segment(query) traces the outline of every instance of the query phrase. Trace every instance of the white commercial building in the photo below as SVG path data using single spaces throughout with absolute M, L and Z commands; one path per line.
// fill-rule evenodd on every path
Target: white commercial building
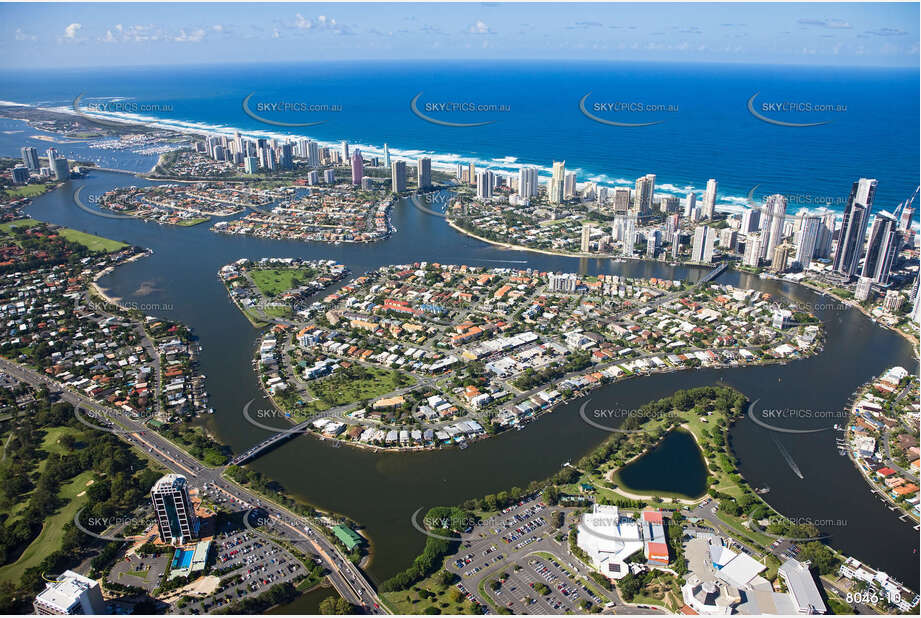
M 577 545 L 589 555 L 593 566 L 605 576 L 612 579 L 621 579 L 630 571 L 626 561 L 633 554 L 643 550 L 644 546 L 640 526 L 634 519 L 621 516 L 617 506 L 595 504 L 593 512 L 584 515 L 578 527 Z
M 68 570 L 55 580 L 47 582 L 45 589 L 36 596 L 33 602 L 35 613 L 39 615 L 99 615 L 109 613 L 104 602 L 98 582 Z

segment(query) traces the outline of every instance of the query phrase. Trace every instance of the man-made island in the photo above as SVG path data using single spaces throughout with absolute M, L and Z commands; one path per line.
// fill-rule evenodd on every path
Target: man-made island
M 697 367 L 737 366 L 781 362 L 819 352 L 823 339 L 822 325 L 810 314 L 794 311 L 784 302 L 761 293 L 725 285 L 603 275 L 588 277 L 573 274 L 472 266 L 420 263 L 384 267 L 363 275 L 299 312 L 285 311 L 283 321 L 263 313 L 259 319 L 279 322 L 262 339 L 255 362 L 265 387 L 283 415 L 302 421 L 310 418 L 309 428 L 322 436 L 373 448 L 414 449 L 458 445 L 510 428 L 519 428 L 556 406 L 604 384 L 638 375 Z M 253 279 L 244 264 L 222 268 L 222 277 L 233 286 L 240 278 Z M 236 290 L 248 299 L 239 307 L 271 307 L 273 303 Z M 329 282 L 331 273 L 311 267 Z

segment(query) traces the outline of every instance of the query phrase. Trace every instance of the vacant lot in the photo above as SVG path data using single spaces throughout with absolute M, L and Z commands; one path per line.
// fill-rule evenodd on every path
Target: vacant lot
M 367 367 L 355 366 L 346 369 L 342 369 L 329 377 L 314 381 L 310 384 L 310 388 L 317 397 L 334 406 L 343 405 L 369 399 L 374 399 L 399 388 L 414 383 L 412 378 L 400 372 Z
M 305 283 L 315 276 L 316 272 L 310 268 L 300 269 L 294 268 L 290 269 L 254 269 L 249 271 L 250 276 L 255 284 L 265 296 L 272 297 Z

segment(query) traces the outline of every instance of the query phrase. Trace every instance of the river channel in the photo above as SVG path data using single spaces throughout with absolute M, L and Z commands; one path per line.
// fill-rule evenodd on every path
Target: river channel
M 419 261 L 697 280 L 707 270 L 654 262 L 577 259 L 501 249 L 458 234 L 440 217 L 423 212 L 404 199 L 394 205 L 392 220 L 398 231 L 390 239 L 376 244 L 335 246 L 212 234 L 207 224 L 186 228 L 95 215 L 74 205 L 73 192 L 82 186 L 83 201 L 118 186 L 150 184 L 131 175 L 97 171 L 34 200 L 27 212 L 33 217 L 153 249 L 152 256 L 123 266 L 100 281 L 109 294 L 136 304 L 146 313 L 187 323 L 202 343 L 201 365 L 216 413 L 205 420 L 218 437 L 239 452 L 268 435 L 245 421 L 241 412 L 247 401 L 268 409 L 251 364 L 257 332 L 228 299 L 216 271 L 236 259 L 272 256 L 334 259 L 350 267 L 354 275 L 387 264 Z M 377 583 L 408 565 L 426 541 L 410 524 L 410 516 L 421 507 L 455 503 L 544 478 L 596 446 L 607 434 L 581 421 L 576 400 L 525 428 L 474 444 L 464 451 L 452 449 L 412 454 L 376 453 L 321 441 L 307 436 L 295 438 L 250 464 L 298 496 L 320 507 L 344 514 L 363 525 L 373 542 L 374 558 L 367 571 Z M 875 497 L 847 457 L 838 455 L 835 430 L 806 434 L 778 434 L 743 418 L 730 433 L 743 475 L 756 488 L 770 488 L 764 498 L 784 515 L 831 523 L 823 528 L 836 547 L 918 589 L 918 533 Z M 761 408 L 839 411 L 858 387 L 894 364 L 918 371 L 909 342 L 877 326 L 863 314 L 798 285 L 729 271 L 717 281 L 783 295 L 813 307 L 829 331 L 823 354 L 784 365 L 714 370 L 693 370 L 636 378 L 594 391 L 590 397 L 605 407 L 630 409 L 679 389 L 721 382 L 741 390 Z M 784 427 L 813 428 L 830 426 L 830 420 L 782 419 Z

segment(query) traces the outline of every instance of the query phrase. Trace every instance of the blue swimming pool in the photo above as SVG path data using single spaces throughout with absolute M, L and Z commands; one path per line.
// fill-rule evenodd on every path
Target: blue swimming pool
M 184 569 L 190 567 L 194 552 L 191 550 L 180 550 L 175 551 L 171 566 L 172 569 L 180 568 Z

